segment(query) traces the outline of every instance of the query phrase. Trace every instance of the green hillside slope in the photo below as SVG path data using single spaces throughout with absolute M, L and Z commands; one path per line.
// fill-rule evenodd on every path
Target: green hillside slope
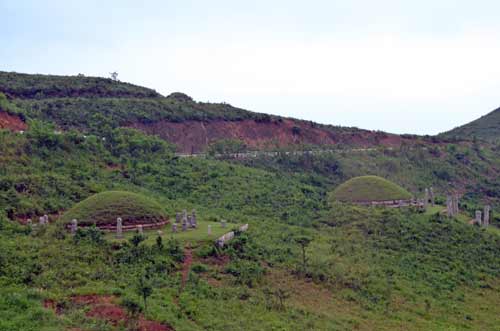
M 443 137 L 463 139 L 464 138 L 472 139 L 475 138 L 493 142 L 497 142 L 500 141 L 500 108 L 499 108 L 485 115 L 478 119 L 462 126 L 456 128 L 447 132 L 446 132 L 439 135 Z
M 230 105 L 202 105 L 179 93 L 164 98 L 135 87 L 115 87 L 113 80 L 96 94 L 77 76 L 74 86 L 82 85 L 83 97 L 54 93 L 63 90 L 59 84 L 73 85 L 70 78 L 41 88 L 49 97 L 34 98 L 29 80 L 22 84 L 1 100 L 10 113 L 24 115 L 30 126 L 23 132 L 0 129 L 0 330 L 19 331 L 100 330 L 105 331 L 136 330 L 141 326 L 163 331 L 239 330 L 244 331 L 277 330 L 494 330 L 500 324 L 500 237 L 498 207 L 500 199 L 500 149 L 491 145 L 451 143 L 404 145 L 399 148 L 338 149 L 329 153 L 267 156 L 238 160 L 220 160 L 213 158 L 180 158 L 166 141 L 120 125 L 135 117 L 147 121 L 169 116 L 202 118 L 212 106 L 212 116 L 240 116 Z M 459 219 L 448 218 L 441 213 L 442 204 L 422 214 L 409 209 L 391 210 L 328 203 L 328 193 L 345 180 L 370 173 L 393 180 L 418 197 L 425 187 L 434 186 L 439 204 L 448 192 L 455 189 L 462 194 Z M 69 218 L 101 217 L 99 212 L 117 213 L 129 207 L 133 213 L 173 217 L 178 211 L 196 209 L 202 233 L 208 235 L 208 223 L 219 231 L 235 231 L 235 238 L 222 248 L 184 232 L 182 239 L 175 237 L 169 226 L 120 239 L 93 228 L 79 228 L 74 236 L 63 225 Z M 491 226 L 486 229 L 466 223 L 485 202 L 492 204 Z M 111 191 L 133 192 L 149 198 L 120 200 Z M 37 225 L 38 216 L 49 214 L 49 225 Z M 249 223 L 248 232 L 240 232 L 237 224 Z M 28 226 L 27 218 L 33 219 L 35 226 Z M 118 199 L 120 210 L 113 208 Z M 224 229 L 221 220 L 228 221 Z

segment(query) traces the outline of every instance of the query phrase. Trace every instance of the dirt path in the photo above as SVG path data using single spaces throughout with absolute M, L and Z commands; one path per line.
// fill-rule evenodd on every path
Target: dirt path
M 181 292 L 184 287 L 187 281 L 189 274 L 190 269 L 193 261 L 192 253 L 192 249 L 190 243 L 187 243 L 186 247 L 185 248 L 185 253 L 182 270 Z

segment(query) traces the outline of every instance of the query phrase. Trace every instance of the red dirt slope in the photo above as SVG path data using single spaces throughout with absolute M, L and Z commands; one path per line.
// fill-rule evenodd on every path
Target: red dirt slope
M 13 131 L 24 131 L 27 129 L 27 125 L 18 116 L 12 115 L 0 110 L 0 129 L 9 129 Z
M 157 135 L 169 142 L 177 145 L 178 152 L 189 153 L 197 153 L 205 151 L 207 146 L 214 141 L 225 139 L 238 139 L 244 141 L 250 149 L 263 149 L 267 147 L 282 147 L 297 144 L 324 145 L 331 145 L 340 143 L 358 147 L 367 147 L 381 145 L 392 147 L 399 146 L 403 139 L 397 135 L 354 129 L 339 129 L 338 132 L 309 122 L 284 119 L 280 121 L 260 121 L 250 120 L 232 121 L 216 120 L 204 122 L 200 121 L 171 122 L 163 121 L 148 124 L 136 123 L 129 125 L 148 134 Z

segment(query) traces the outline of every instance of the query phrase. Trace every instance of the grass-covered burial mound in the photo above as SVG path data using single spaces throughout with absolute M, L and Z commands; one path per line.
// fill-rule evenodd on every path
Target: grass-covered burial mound
M 378 201 L 401 200 L 408 200 L 412 198 L 412 196 L 408 191 L 396 184 L 383 178 L 376 176 L 363 176 L 359 177 L 356 177 L 349 180 L 339 186 L 332 192 L 331 197 L 332 200 L 344 202 L 363 202 Z
M 96 194 L 78 203 L 66 212 L 61 218 L 64 223 L 69 223 L 73 219 L 77 219 L 79 225 L 84 226 L 95 224 L 101 226 L 115 225 L 118 217 L 122 217 L 123 225 L 144 224 L 151 224 L 163 222 L 168 218 L 163 209 L 157 202 L 150 198 L 140 194 L 122 191 L 108 191 Z

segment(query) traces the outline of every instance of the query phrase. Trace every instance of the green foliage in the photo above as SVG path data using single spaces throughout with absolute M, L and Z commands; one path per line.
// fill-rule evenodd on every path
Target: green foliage
M 441 134 L 440 136 L 448 138 L 465 139 L 473 140 L 477 142 L 477 138 L 488 141 L 493 142 L 497 141 L 500 134 L 500 108 L 499 108 L 485 115 L 480 118 L 462 126 L 456 128 L 447 132 Z

